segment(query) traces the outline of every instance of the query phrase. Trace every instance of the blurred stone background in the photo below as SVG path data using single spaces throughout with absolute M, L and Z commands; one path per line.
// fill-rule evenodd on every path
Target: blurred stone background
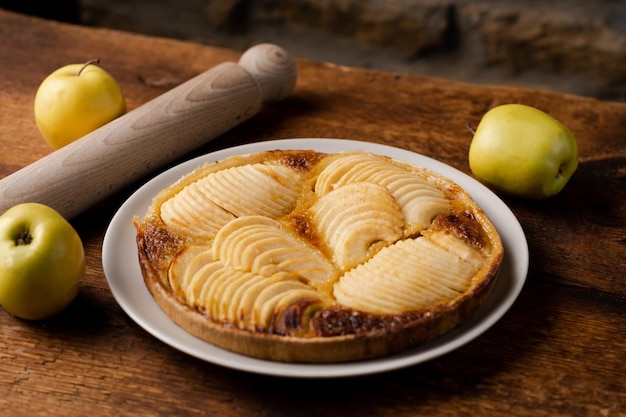
M 0 7 L 19 9 L 32 8 L 26 13 L 45 14 L 47 9 L 48 17 L 75 23 L 194 41 L 243 51 L 256 43 L 272 42 L 286 48 L 293 56 L 351 66 L 418 74 L 478 83 L 511 85 L 552 90 L 618 101 L 626 101 L 626 0 L 556 0 L 552 1 L 482 0 L 475 1 L 463 0 L 62 0 L 41 4 L 27 0 L 0 0 Z

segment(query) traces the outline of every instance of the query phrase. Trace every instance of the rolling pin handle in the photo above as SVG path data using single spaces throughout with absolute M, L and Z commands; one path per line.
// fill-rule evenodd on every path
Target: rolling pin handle
M 261 97 L 263 102 L 268 103 L 280 101 L 289 96 L 295 87 L 297 76 L 297 69 L 294 61 L 288 52 L 276 45 L 267 43 L 256 45 L 244 52 L 240 58 L 238 64 L 248 71 L 258 85 L 261 92 Z

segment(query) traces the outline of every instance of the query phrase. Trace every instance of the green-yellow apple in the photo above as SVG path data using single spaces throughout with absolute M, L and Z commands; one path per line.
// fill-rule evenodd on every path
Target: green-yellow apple
M 536 108 L 520 104 L 505 104 L 490 109 L 482 118 L 474 134 L 469 151 L 469 162 L 472 173 L 482 182 L 503 193 L 525 198 L 544 198 L 552 196 L 560 192 L 576 170 L 578 163 L 578 148 L 576 138 L 567 127 L 550 115 Z
M 85 271 L 85 256 L 82 241 L 74 228 L 60 213 L 46 205 L 35 203 L 22 203 L 12 207 L 0 216 L 0 304 L 12 315 L 29 320 L 38 320 L 50 317 L 64 310 L 71 303 L 78 293 L 78 281 Z
M 93 60 L 83 64 L 71 64 L 58 69 L 45 78 L 37 90 L 34 102 L 34 113 L 36 123 L 43 137 L 55 150 L 70 143 L 122 115 L 126 112 L 126 102 L 118 83 L 109 73 L 96 64 L 98 60 Z

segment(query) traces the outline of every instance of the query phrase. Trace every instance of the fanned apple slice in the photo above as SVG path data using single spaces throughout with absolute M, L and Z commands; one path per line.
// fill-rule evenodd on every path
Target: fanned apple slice
M 325 262 L 321 263 L 317 257 L 306 257 L 306 252 L 303 257 L 290 258 L 294 253 L 290 247 L 281 247 L 258 255 L 252 269 L 266 276 L 272 275 L 281 272 L 293 271 L 306 283 L 319 289 L 332 284 L 338 276 L 336 268 L 329 262 Z
M 482 257 L 480 262 L 464 260 L 455 253 L 424 237 L 413 239 L 406 239 L 384 249 L 366 263 L 346 273 L 334 286 L 334 295 L 340 304 L 359 310 L 381 314 L 396 314 L 403 311 L 428 307 L 440 302 L 453 300 L 469 288 L 472 278 L 482 266 Z
M 183 280 L 181 284 L 182 288 L 184 289 L 188 288 L 196 272 L 207 264 L 214 262 L 215 260 L 212 255 L 211 250 L 204 248 L 206 249 L 196 254 L 193 258 L 189 263 L 184 273 Z
M 205 302 L 206 310 L 213 319 L 221 321 L 227 320 L 227 306 L 230 301 L 225 295 L 230 293 L 226 290 L 232 286 L 238 286 L 247 281 L 253 279 L 254 274 L 242 271 L 235 270 L 225 266 L 216 277 L 211 286 L 207 290 L 205 297 Z
M 257 239 L 255 232 L 263 231 L 267 230 L 264 226 L 273 231 L 278 225 L 275 220 L 265 216 L 255 215 L 253 216 L 244 216 L 234 219 L 223 226 L 216 235 L 212 245 L 212 250 L 213 256 L 217 259 L 221 259 L 226 264 L 234 268 L 248 271 L 252 270 L 253 259 L 247 258 L 242 258 L 243 253 L 250 248 L 254 248 L 254 244 Z
M 184 295 L 185 275 L 188 272 L 196 257 L 200 254 L 209 250 L 206 246 L 194 245 L 182 249 L 173 259 L 168 270 L 168 282 L 173 293 L 178 297 L 185 299 Z
M 439 230 L 427 234 L 426 237 L 431 241 L 453 253 L 458 257 L 471 264 L 477 267 L 481 265 L 485 261 L 481 255 L 480 252 L 456 237 L 447 230 Z
M 409 236 L 417 233 L 429 227 L 436 216 L 444 212 L 450 208 L 451 203 L 443 194 L 440 190 L 420 177 L 412 173 L 405 171 L 396 171 L 380 178 L 374 178 L 378 184 L 386 187 L 394 197 L 397 203 L 401 208 L 407 224 L 405 235 Z
M 297 290 L 307 289 L 311 288 L 297 280 L 291 279 L 273 282 L 261 291 L 256 298 L 252 307 L 251 324 L 253 327 L 261 329 L 267 329 L 270 325 L 270 315 L 261 315 L 261 311 L 265 305 L 271 301 L 273 297 L 280 295 L 286 292 Z
M 275 218 L 288 213 L 294 206 L 298 195 L 300 178 L 296 171 L 284 166 L 258 163 L 230 168 L 217 172 L 198 182 L 203 189 L 210 194 L 212 200 L 219 206 L 238 217 L 257 214 Z
M 297 275 L 290 273 L 280 272 L 270 277 L 264 277 L 260 279 L 255 279 L 254 282 L 244 288 L 240 295 L 237 309 L 238 311 L 238 324 L 240 328 L 245 328 L 249 330 L 269 330 L 258 321 L 259 318 L 258 311 L 266 301 L 276 294 L 293 289 L 301 289 L 310 288 L 299 280 Z
M 315 182 L 314 190 L 317 195 L 323 196 L 337 188 L 350 182 L 359 182 L 364 181 L 369 175 L 369 171 L 378 169 L 378 161 L 368 158 L 360 153 L 345 153 L 331 157 L 332 161 L 327 164 L 318 176 Z M 360 180 L 354 179 L 356 175 L 362 176 Z M 359 172 L 364 172 L 364 174 L 359 174 Z
M 184 289 L 187 302 L 190 306 L 199 307 L 203 302 L 202 292 L 206 285 L 206 282 L 210 280 L 213 275 L 222 268 L 221 263 L 214 261 L 202 266 L 192 275 L 188 285 Z
M 260 293 L 274 281 L 270 278 L 264 276 L 263 279 L 255 281 L 252 285 L 246 287 L 242 293 L 239 302 L 238 308 L 237 308 L 239 317 L 238 320 L 240 328 L 244 328 L 250 330 L 256 330 L 252 322 L 253 308 L 256 300 Z
M 232 268 L 269 276 L 282 271 L 298 274 L 301 278 L 312 285 L 318 286 L 323 285 L 335 280 L 338 274 L 336 269 L 319 251 L 303 242 L 295 236 L 283 230 L 280 222 L 263 216 L 244 216 L 230 222 L 221 229 L 216 236 L 212 246 L 213 256 Z
M 246 328 L 245 317 L 245 311 L 241 309 L 243 304 L 241 301 L 243 296 L 247 293 L 248 289 L 262 281 L 266 281 L 268 278 L 264 276 L 252 274 L 252 277 L 248 280 L 242 283 L 236 288 L 232 287 L 232 295 L 230 295 L 227 313 L 228 321 L 237 327 L 242 329 Z
M 228 168 L 208 175 L 188 185 L 177 194 L 163 203 L 161 207 L 161 217 L 164 223 L 174 231 L 184 236 L 212 238 L 224 224 L 236 217 L 256 214 L 276 218 L 289 212 L 294 206 L 298 196 L 300 175 L 295 171 L 283 165 L 256 163 Z
M 450 207 L 450 202 L 436 186 L 415 173 L 396 165 L 389 160 L 372 154 L 362 152 L 360 153 L 349 153 L 336 158 L 324 168 L 318 177 L 315 184 L 315 193 L 323 196 L 347 184 L 357 182 L 370 182 L 387 188 L 400 207 L 407 223 L 406 236 L 414 234 L 428 227 L 436 216 Z
M 314 223 L 319 233 L 333 253 L 334 261 L 342 270 L 348 270 L 365 261 L 381 248 L 394 242 L 401 237 L 403 233 L 404 219 L 399 207 L 387 189 L 376 184 L 363 182 L 356 182 L 348 184 L 336 189 L 325 195 L 314 205 L 310 209 Z
M 236 308 L 232 307 L 237 304 L 239 290 L 261 279 L 265 279 L 266 278 L 249 272 L 242 272 L 238 278 L 231 279 L 224 283 L 223 287 L 220 290 L 220 299 L 217 311 L 217 316 L 221 321 L 235 324 L 237 321 Z
M 281 292 L 266 301 L 258 311 L 259 323 L 265 323 L 266 328 L 276 328 L 280 327 L 281 319 L 288 321 L 291 327 L 292 333 L 306 328 L 311 317 L 314 312 L 328 305 L 329 299 L 322 296 L 322 294 L 311 288 L 305 286 L 300 288 L 296 288 Z M 300 326 L 296 326 L 291 317 L 285 319 L 284 316 L 293 305 L 300 309 L 306 309 L 308 313 L 298 314 L 297 317 L 301 320 Z
M 193 183 L 186 187 L 179 193 L 163 203 L 160 210 L 160 215 L 164 223 L 173 231 L 183 236 L 198 237 L 212 237 L 222 225 L 235 217 L 235 216 L 217 205 L 206 197 L 199 189 L 197 183 Z

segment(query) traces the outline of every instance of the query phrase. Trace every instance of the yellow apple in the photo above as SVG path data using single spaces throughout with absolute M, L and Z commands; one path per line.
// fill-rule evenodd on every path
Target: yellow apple
M 469 151 L 469 162 L 471 171 L 479 180 L 498 191 L 519 197 L 536 199 L 549 197 L 561 192 L 577 168 L 578 162 L 578 148 L 576 138 L 567 127 L 550 115 L 536 108 L 520 104 L 506 104 L 492 108 L 482 118 L 474 134 Z
M 0 303 L 6 311 L 17 317 L 28 320 L 38 320 L 47 318 L 62 311 L 71 303 L 78 293 L 78 281 L 85 272 L 85 258 L 83 244 L 77 232 L 65 218 L 55 210 L 45 205 L 37 203 L 23 203 L 12 207 L 0 216 Z
M 111 75 L 97 64 L 99 60 L 93 60 L 83 64 L 71 64 L 58 69 L 45 78 L 37 90 L 34 102 L 34 113 L 36 123 L 43 137 L 53 148 L 58 149 L 89 133 L 125 113 L 126 109 L 125 99 L 117 82 Z

